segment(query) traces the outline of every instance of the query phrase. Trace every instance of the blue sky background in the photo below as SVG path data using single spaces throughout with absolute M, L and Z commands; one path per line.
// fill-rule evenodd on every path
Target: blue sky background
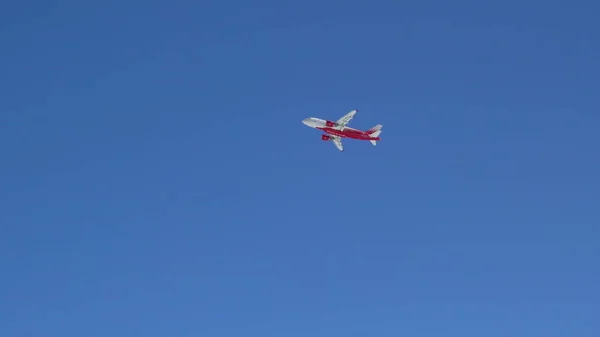
M 599 107 L 600 49 L 597 1 L 295 1 L 7 1 L 0 5 L 0 117 L 0 335 L 5 337 L 186 336 L 338 336 L 583 337 L 600 335 L 600 210 Z M 300 121 L 307 116 L 337 119 L 353 108 L 360 110 L 350 125 L 362 129 L 383 123 L 382 141 L 375 148 L 367 142 L 346 140 L 343 154 Z

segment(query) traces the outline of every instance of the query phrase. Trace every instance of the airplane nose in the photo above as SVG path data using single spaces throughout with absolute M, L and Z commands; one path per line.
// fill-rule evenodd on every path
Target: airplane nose
M 311 122 L 310 118 L 306 118 L 302 120 L 302 123 L 308 126 L 311 126 Z

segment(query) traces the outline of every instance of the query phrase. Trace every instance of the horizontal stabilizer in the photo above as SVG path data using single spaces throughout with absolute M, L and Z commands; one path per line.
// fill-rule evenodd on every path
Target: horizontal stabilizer
M 369 136 L 375 138 L 379 137 L 379 135 L 380 135 L 382 131 L 379 129 L 369 134 Z M 375 146 L 376 146 L 376 140 L 370 140 L 371 144 Z

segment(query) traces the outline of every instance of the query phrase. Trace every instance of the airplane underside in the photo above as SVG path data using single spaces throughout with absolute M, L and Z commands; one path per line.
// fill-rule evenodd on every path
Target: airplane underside
M 342 138 L 348 138 L 360 140 L 368 140 L 375 146 L 377 141 L 381 139 L 376 136 L 374 137 L 369 134 L 364 133 L 357 130 L 352 130 L 350 133 L 348 129 L 342 131 L 331 129 L 322 129 L 326 134 L 321 135 L 321 139 L 325 141 L 332 141 L 338 150 L 344 151 L 343 143 L 342 142 Z

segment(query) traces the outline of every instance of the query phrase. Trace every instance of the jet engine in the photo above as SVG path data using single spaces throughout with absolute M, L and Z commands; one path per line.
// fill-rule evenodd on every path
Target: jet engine
M 331 137 L 327 135 L 322 135 L 321 138 L 322 140 L 326 141 L 330 140 Z
M 332 127 L 336 124 L 334 122 L 330 121 L 326 121 L 326 126 L 328 127 Z

